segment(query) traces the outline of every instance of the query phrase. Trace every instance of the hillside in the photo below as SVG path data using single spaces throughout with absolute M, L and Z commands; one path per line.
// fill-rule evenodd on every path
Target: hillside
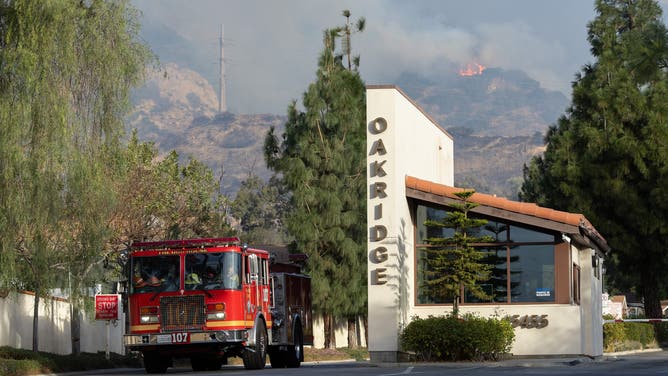
M 508 72 L 490 69 L 477 76 L 448 78 L 440 86 L 436 80 L 430 80 L 411 74 L 403 74 L 397 85 L 410 96 L 454 136 L 455 142 L 455 182 L 457 186 L 471 187 L 483 192 L 515 199 L 522 176 L 522 165 L 543 150 L 542 137 L 550 123 L 554 123 L 567 103 L 563 94 L 542 90 L 537 83 L 520 72 Z M 134 95 L 135 110 L 130 118 L 130 126 L 137 129 L 141 139 L 154 142 L 163 154 L 174 149 L 185 159 L 192 156 L 206 163 L 218 174 L 223 173 L 223 188 L 225 193 L 234 195 L 241 182 L 252 172 L 266 179 L 270 176 L 263 159 L 263 144 L 266 133 L 273 126 L 281 131 L 286 120 L 285 115 L 217 113 L 217 96 L 210 83 L 197 72 L 171 63 L 165 65 L 163 71 L 150 78 L 145 86 Z
M 426 77 L 411 73 L 404 73 L 397 79 L 397 85 L 419 104 L 446 129 L 455 128 L 469 128 L 473 135 L 510 137 L 521 136 L 533 136 L 536 132 L 544 133 L 549 125 L 555 122 L 568 105 L 568 99 L 560 92 L 547 90 L 540 87 L 539 83 L 520 71 L 507 71 L 496 68 L 486 68 L 481 73 L 468 76 L 453 74 L 434 77 Z
M 443 127 L 453 135 L 455 147 L 455 185 L 474 188 L 479 191 L 515 200 L 522 181 L 522 166 L 544 150 L 543 137 L 550 124 L 555 123 L 568 105 L 568 100 L 562 93 L 541 88 L 539 83 L 520 71 L 507 71 L 496 68 L 488 68 L 469 75 L 453 74 L 427 77 L 406 71 L 398 79 L 396 84 L 412 98 Z
M 455 164 L 455 185 L 461 187 L 474 188 L 478 191 L 512 199 L 517 199 L 517 194 L 522 182 L 522 165 L 528 163 L 532 157 L 544 152 L 543 135 L 539 133 L 529 136 L 498 137 L 494 136 L 475 136 L 464 134 L 458 134 L 456 129 L 450 131 L 454 138 L 455 150 L 454 154 Z
M 145 86 L 136 92 L 134 97 L 135 109 L 130 118 L 130 128 L 136 128 L 141 141 L 153 141 L 163 154 L 175 149 L 184 160 L 191 156 L 207 164 L 217 176 L 222 175 L 223 192 L 234 195 L 240 184 L 251 172 L 267 180 L 271 174 L 264 165 L 263 152 L 264 137 L 271 126 L 282 129 L 286 117 L 272 114 L 238 115 L 228 112 L 217 114 L 217 96 L 209 83 L 196 72 L 179 66 L 173 63 L 164 65 L 164 72 L 157 73 L 148 80 Z

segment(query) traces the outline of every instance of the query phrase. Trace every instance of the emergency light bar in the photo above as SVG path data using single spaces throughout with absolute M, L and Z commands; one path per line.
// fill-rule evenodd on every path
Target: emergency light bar
M 135 250 L 140 249 L 144 250 L 153 249 L 171 249 L 192 248 L 203 247 L 222 246 L 239 245 L 241 240 L 237 237 L 228 237 L 226 238 L 215 238 L 193 239 L 172 240 L 168 240 L 145 242 L 133 242 L 131 248 Z

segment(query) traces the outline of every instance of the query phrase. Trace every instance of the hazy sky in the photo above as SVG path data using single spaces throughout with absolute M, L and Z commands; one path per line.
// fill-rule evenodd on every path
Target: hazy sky
M 218 38 L 220 26 L 224 24 L 227 98 L 228 110 L 237 113 L 264 113 L 285 114 L 288 103 L 293 99 L 300 100 L 309 83 L 314 80 L 318 56 L 322 48 L 322 33 L 324 29 L 345 24 L 341 11 L 349 8 L 353 18 L 366 17 L 366 31 L 353 37 L 353 53 L 361 56 L 360 72 L 366 84 L 392 84 L 403 71 L 408 70 L 428 75 L 432 72 L 448 72 L 472 62 L 491 67 L 523 70 L 547 89 L 560 90 L 569 97 L 571 81 L 583 65 L 592 61 L 587 40 L 587 23 L 595 16 L 593 0 L 422 0 L 416 1 L 394 0 L 187 0 L 133 0 L 133 4 L 143 12 L 143 18 L 166 25 L 188 40 L 204 54 L 210 50 L 210 63 L 214 68 L 218 57 Z M 664 11 L 668 0 L 661 0 Z

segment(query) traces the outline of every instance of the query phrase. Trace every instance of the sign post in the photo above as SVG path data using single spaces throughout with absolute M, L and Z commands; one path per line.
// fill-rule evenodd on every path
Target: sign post
M 110 359 L 109 350 L 110 325 L 110 320 L 118 320 L 118 315 L 120 296 L 117 294 L 97 294 L 95 297 L 95 309 L 96 311 L 95 320 L 106 320 L 106 332 L 105 355 L 107 360 Z

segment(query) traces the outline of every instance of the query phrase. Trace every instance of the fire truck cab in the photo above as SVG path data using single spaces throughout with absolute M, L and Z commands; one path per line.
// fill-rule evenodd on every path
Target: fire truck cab
M 265 366 L 267 354 L 273 367 L 298 367 L 303 360 L 303 346 L 313 344 L 310 286 L 310 277 L 302 274 L 300 265 L 290 259 L 279 262 L 266 251 L 241 245 L 238 238 L 211 238 L 132 243 L 126 265 L 128 280 L 126 303 L 128 320 L 123 342 L 127 349 L 141 352 L 147 373 L 163 373 L 172 365 L 175 358 L 189 358 L 194 371 L 217 370 L 231 357 L 240 356 L 246 369 L 259 369 Z

